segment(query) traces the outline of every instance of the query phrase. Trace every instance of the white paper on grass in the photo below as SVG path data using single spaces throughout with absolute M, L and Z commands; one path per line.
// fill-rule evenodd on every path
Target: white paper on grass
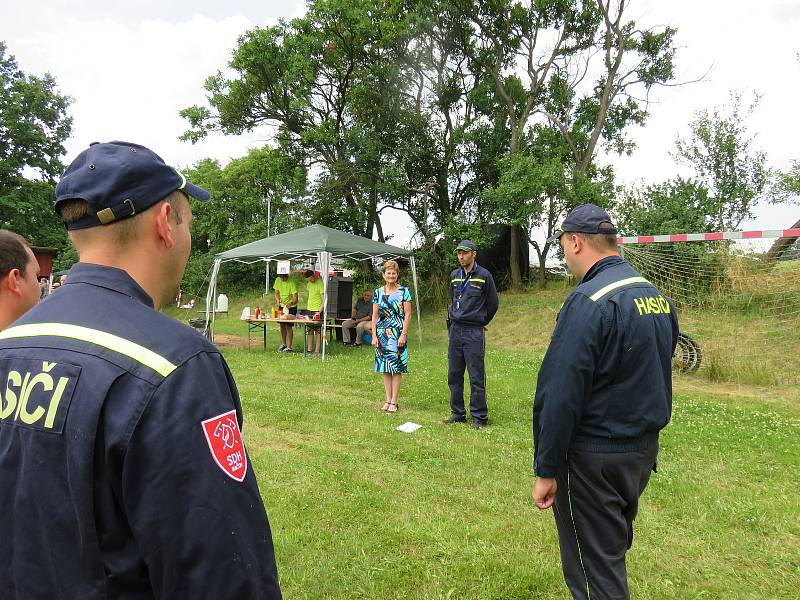
M 406 422 L 395 429 L 405 433 L 413 433 L 422 427 L 422 425 L 416 424 L 412 422 Z

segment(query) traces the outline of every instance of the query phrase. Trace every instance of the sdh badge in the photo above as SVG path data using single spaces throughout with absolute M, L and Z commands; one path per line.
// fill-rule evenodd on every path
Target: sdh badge
M 247 470 L 247 462 L 245 449 L 236 417 L 236 411 L 232 410 L 212 418 L 202 421 L 203 430 L 214 461 L 228 476 L 240 483 L 244 480 Z

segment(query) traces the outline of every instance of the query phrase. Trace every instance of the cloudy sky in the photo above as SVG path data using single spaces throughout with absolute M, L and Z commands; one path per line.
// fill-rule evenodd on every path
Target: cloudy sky
M 194 146 L 177 140 L 187 125 L 177 114 L 180 108 L 203 102 L 203 79 L 225 66 L 240 35 L 252 27 L 272 24 L 280 17 L 291 18 L 304 12 L 303 0 L 217 2 L 212 0 L 130 0 L 124 3 L 95 0 L 25 0 L 21 2 L 4 2 L 0 12 L 0 35 L 24 72 L 33 74 L 52 73 L 61 91 L 75 98 L 70 112 L 74 119 L 73 135 L 67 143 L 67 162 L 91 142 L 123 139 L 147 145 L 175 166 L 185 166 L 210 155 L 224 163 L 267 141 L 264 131 L 240 137 L 213 136 Z M 726 103 L 731 89 L 762 94 L 762 100 L 750 123 L 758 145 L 767 152 L 770 166 L 785 169 L 800 158 L 800 119 L 797 108 L 800 86 L 800 3 L 789 0 L 671 0 L 633 0 L 627 12 L 644 26 L 670 25 L 678 29 L 677 81 L 693 81 L 705 75 L 703 82 L 661 89 L 654 94 L 647 125 L 632 132 L 638 146 L 633 156 L 611 158 L 622 181 L 661 182 L 679 172 L 669 155 L 677 135 L 686 135 L 695 111 Z M 747 229 L 778 229 L 788 227 L 800 217 L 800 207 L 761 207 L 755 220 L 744 224 Z M 405 243 L 409 234 L 399 220 L 386 228 L 396 234 L 395 243 Z

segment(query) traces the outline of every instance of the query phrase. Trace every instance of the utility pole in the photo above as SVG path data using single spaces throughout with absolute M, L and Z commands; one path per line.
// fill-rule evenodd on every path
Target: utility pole
M 267 237 L 271 237 L 271 199 L 269 195 L 266 196 L 267 204 Z M 269 260 L 265 260 L 265 295 L 269 297 L 269 268 L 270 262 Z

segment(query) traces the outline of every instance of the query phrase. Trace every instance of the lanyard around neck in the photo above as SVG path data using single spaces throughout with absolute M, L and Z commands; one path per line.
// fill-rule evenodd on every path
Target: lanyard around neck
M 462 276 L 463 280 L 460 287 L 459 298 L 463 295 L 463 292 L 469 284 L 471 276 L 475 273 L 477 265 L 476 263 L 473 263 L 473 269 L 468 273 L 462 268 Z

